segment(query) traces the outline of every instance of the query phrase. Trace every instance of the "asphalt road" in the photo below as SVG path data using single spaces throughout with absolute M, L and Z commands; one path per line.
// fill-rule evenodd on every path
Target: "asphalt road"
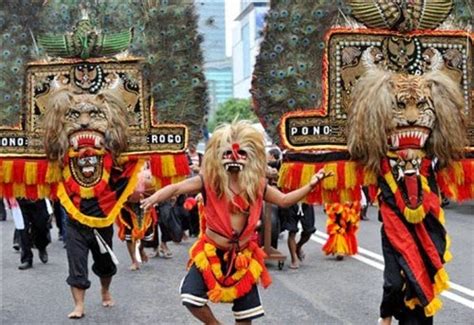
M 48 248 L 50 261 L 45 265 L 40 262 L 35 251 L 34 268 L 23 272 L 17 269 L 20 255 L 12 249 L 13 221 L 0 222 L 1 243 L 0 294 L 1 324 L 198 324 L 180 303 L 178 288 L 181 279 L 185 274 L 187 254 L 191 241 L 179 244 L 169 244 L 175 256 L 171 259 L 153 258 L 137 272 L 129 271 L 129 262 L 124 243 L 114 239 L 114 249 L 120 261 L 118 274 L 114 278 L 111 289 L 116 305 L 112 308 L 106 309 L 100 306 L 99 281 L 91 272 L 92 287 L 86 293 L 86 316 L 81 320 L 69 320 L 65 317 L 72 309 L 72 300 L 69 289 L 65 282 L 67 274 L 66 253 L 56 236 L 57 228 L 52 229 L 53 241 Z M 290 270 L 286 265 L 281 272 L 273 261 L 268 264 L 274 282 L 268 289 L 260 291 L 266 316 L 255 321 L 254 324 L 377 324 L 378 308 L 382 291 L 382 272 L 383 262 L 380 258 L 380 224 L 377 220 L 375 207 L 369 210 L 370 220 L 361 222 L 359 235 L 360 255 L 339 261 L 323 255 L 320 243 L 324 241 L 324 234 L 319 231 L 305 247 L 306 259 L 299 270 Z M 471 324 L 474 317 L 474 258 L 474 202 L 459 206 L 452 204 L 446 209 L 447 228 L 452 240 L 451 251 L 454 257 L 447 267 L 453 287 L 443 298 L 444 308 L 435 316 L 435 324 Z M 219 304 L 212 307 L 217 317 L 225 324 L 233 324 L 233 319 L 230 305 Z M 325 218 L 317 207 L 317 229 L 324 232 Z M 279 249 L 287 255 L 286 241 L 284 235 L 279 242 Z

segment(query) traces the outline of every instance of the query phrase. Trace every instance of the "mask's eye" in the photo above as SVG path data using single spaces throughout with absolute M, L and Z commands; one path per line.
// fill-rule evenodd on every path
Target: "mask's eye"
M 400 101 L 397 101 L 397 108 L 400 109 L 404 109 L 406 108 L 406 104 Z
M 223 155 L 223 158 L 227 159 L 231 159 L 232 157 L 232 151 L 230 150 L 226 150 Z
M 67 114 L 68 117 L 75 118 L 79 118 L 80 116 L 80 112 L 76 110 L 70 110 Z
M 419 108 L 419 109 L 424 107 L 427 103 L 427 101 L 425 100 L 423 100 L 417 103 L 417 108 Z
M 414 166 L 418 165 L 418 161 L 415 159 L 413 159 L 411 163 L 412 163 L 413 167 Z
M 243 159 L 247 158 L 247 152 L 243 150 L 238 150 L 237 152 L 241 159 Z

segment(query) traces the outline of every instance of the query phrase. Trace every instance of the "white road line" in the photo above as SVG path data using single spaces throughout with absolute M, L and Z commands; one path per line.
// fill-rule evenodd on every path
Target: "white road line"
M 472 309 L 474 309 L 474 301 L 462 297 L 457 294 L 450 291 L 445 291 L 440 294 L 447 298 L 459 303 Z M 384 264 L 370 259 L 366 257 L 359 254 L 357 254 L 350 256 L 353 258 L 371 266 L 379 270 L 384 271 Z M 449 281 L 450 289 L 458 291 L 472 297 L 474 296 L 474 290 L 472 290 Z M 311 240 L 320 244 L 324 245 L 328 237 L 328 235 L 319 231 L 317 231 L 311 238 Z M 361 254 L 366 255 L 375 259 L 383 262 L 383 256 L 362 248 L 359 245 L 358 250 Z

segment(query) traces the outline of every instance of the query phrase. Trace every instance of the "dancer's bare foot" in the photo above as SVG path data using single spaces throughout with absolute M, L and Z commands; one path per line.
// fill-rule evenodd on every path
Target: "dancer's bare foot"
M 75 306 L 74 310 L 72 312 L 68 314 L 68 318 L 71 319 L 78 319 L 83 318 L 85 314 L 84 313 L 84 307 L 82 306 Z
M 298 269 L 300 267 L 299 262 L 295 261 L 296 262 L 292 262 L 289 266 L 290 269 Z
M 149 257 L 148 256 L 144 250 L 142 250 L 141 252 L 140 250 L 140 255 L 142 262 L 143 263 L 147 263 L 149 261 Z
M 102 289 L 101 293 L 102 297 L 102 306 L 105 307 L 112 307 L 114 304 L 114 302 L 109 291 L 107 290 Z
M 391 317 L 387 317 L 385 318 L 379 318 L 378 323 L 380 325 L 391 325 L 392 321 L 391 323 L 392 318 Z
M 303 248 L 298 248 L 296 253 L 298 258 L 300 261 L 304 261 L 305 257 L 305 254 L 303 250 L 301 249 Z
M 131 264 L 130 269 L 131 271 L 135 271 L 139 270 L 139 266 L 138 263 L 135 262 Z

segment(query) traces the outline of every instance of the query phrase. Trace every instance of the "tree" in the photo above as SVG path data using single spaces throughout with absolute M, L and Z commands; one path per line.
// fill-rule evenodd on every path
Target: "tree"
M 214 117 L 210 121 L 208 126 L 209 130 L 213 131 L 217 125 L 224 123 L 230 123 L 236 118 L 240 120 L 247 120 L 257 123 L 258 119 L 254 112 L 252 111 L 250 99 L 240 99 L 232 98 L 219 105 Z

